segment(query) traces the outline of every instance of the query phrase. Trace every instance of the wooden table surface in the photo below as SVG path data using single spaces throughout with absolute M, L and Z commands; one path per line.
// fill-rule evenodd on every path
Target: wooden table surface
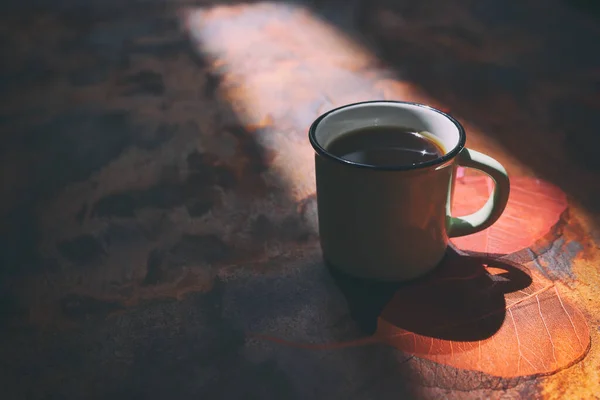
M 559 0 L 514 2 L 461 0 L 341 2 L 332 1 L 247 3 L 199 1 L 39 1 L 27 7 L 13 1 L 0 6 L 3 50 L 0 155 L 0 379 L 3 399 L 438 399 L 595 399 L 600 394 L 600 132 L 600 18 L 594 12 Z M 321 113 L 343 104 L 376 98 L 424 102 L 452 113 L 467 127 L 468 146 L 494 156 L 506 166 L 512 179 L 511 205 L 500 222 L 485 233 L 454 242 L 457 249 L 431 277 L 405 285 L 384 285 L 343 277 L 323 264 L 318 242 L 312 149 L 307 140 L 307 126 Z M 473 210 L 487 194 L 487 181 L 468 172 L 457 181 L 457 210 Z

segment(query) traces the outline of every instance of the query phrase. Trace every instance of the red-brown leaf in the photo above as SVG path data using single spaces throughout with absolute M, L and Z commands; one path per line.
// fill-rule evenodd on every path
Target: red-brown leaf
M 589 329 L 582 313 L 561 296 L 554 283 L 525 267 L 512 264 L 504 258 L 475 257 L 450 252 L 435 271 L 422 279 L 406 284 L 398 290 L 379 316 L 376 334 L 370 337 L 349 342 L 315 345 L 305 345 L 283 342 L 305 348 L 326 349 L 358 346 L 373 343 L 385 343 L 409 354 L 438 363 L 465 370 L 477 371 L 504 378 L 553 373 L 574 363 L 584 356 L 590 344 Z M 506 211 L 495 225 L 483 232 L 456 240 L 455 244 L 464 249 L 495 254 L 513 252 L 529 246 L 551 229 L 567 206 L 565 195 L 554 186 L 534 179 L 513 177 L 511 194 Z M 474 211 L 484 203 L 492 187 L 487 177 L 467 174 L 458 178 L 453 206 L 456 216 Z
M 472 235 L 452 239 L 452 243 L 460 249 L 493 254 L 509 254 L 530 246 L 550 231 L 567 207 L 566 195 L 557 187 L 537 179 L 522 177 L 511 177 L 511 191 L 507 207 L 498 221 L 488 229 Z M 452 209 L 455 216 L 465 215 L 474 212 L 483 205 L 489 196 L 492 188 L 491 180 L 487 177 L 479 174 L 475 175 L 468 173 L 456 180 L 456 184 Z

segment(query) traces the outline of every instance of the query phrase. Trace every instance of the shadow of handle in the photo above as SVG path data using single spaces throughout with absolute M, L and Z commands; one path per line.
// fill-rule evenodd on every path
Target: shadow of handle
M 471 149 L 464 148 L 458 156 L 457 162 L 460 166 L 477 169 L 489 175 L 494 182 L 494 188 L 490 197 L 482 208 L 470 215 L 459 217 L 451 217 L 448 228 L 448 237 L 456 237 L 468 235 L 475 233 L 487 228 L 495 222 L 496 222 L 504 210 L 507 204 L 510 191 L 510 184 L 507 172 L 503 166 L 496 160 L 486 155 Z

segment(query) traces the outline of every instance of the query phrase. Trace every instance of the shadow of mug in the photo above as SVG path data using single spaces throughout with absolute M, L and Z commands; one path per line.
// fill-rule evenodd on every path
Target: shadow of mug
M 531 277 L 521 268 L 508 262 L 483 256 L 460 254 L 449 248 L 443 260 L 435 270 L 420 278 L 409 282 L 395 283 L 371 281 L 357 278 L 345 274 L 328 264 L 331 275 L 345 297 L 352 317 L 362 330 L 369 334 L 376 332 L 378 317 L 398 328 L 417 334 L 434 338 L 457 341 L 476 341 L 488 338 L 498 331 L 503 324 L 506 312 L 505 294 L 524 289 L 532 283 Z

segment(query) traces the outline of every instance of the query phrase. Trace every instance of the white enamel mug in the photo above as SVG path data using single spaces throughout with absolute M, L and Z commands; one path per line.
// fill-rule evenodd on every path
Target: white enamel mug
M 315 151 L 317 198 L 320 239 L 324 259 L 333 267 L 356 277 L 388 281 L 404 281 L 418 277 L 434 269 L 444 257 L 450 237 L 464 236 L 483 230 L 495 222 L 505 209 L 510 191 L 509 178 L 503 166 L 491 157 L 465 147 L 465 131 L 458 121 L 443 112 L 422 104 L 390 101 L 370 101 L 343 106 L 321 115 L 309 128 L 309 139 Z M 328 146 L 337 138 L 352 131 L 373 126 L 408 128 L 418 132 L 425 131 L 443 148 L 444 154 L 435 160 L 413 165 L 383 166 L 362 164 L 344 159 L 328 152 Z M 495 183 L 491 196 L 481 209 L 469 216 L 455 217 L 451 216 L 451 203 L 457 166 L 474 168 L 488 174 Z

